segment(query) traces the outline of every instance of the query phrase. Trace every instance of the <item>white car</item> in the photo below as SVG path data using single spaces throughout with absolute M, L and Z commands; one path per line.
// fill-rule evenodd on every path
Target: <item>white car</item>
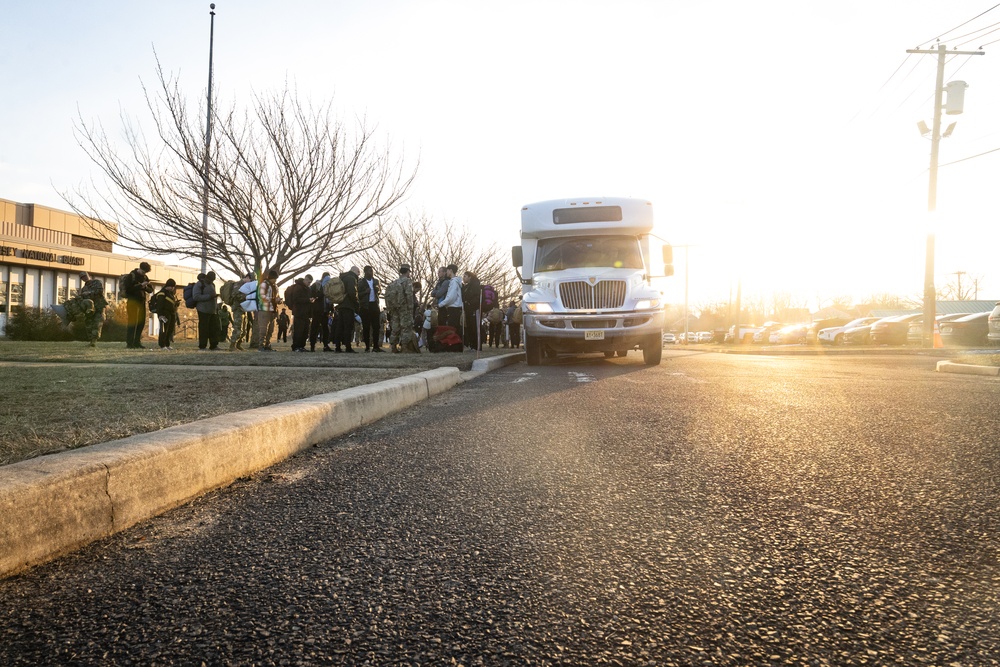
M 707 331 L 697 332 L 697 342 L 702 343 L 711 343 L 713 339 L 713 333 Z
M 666 332 L 662 333 L 662 345 L 672 345 L 678 343 L 677 338 L 674 333 Z
M 880 319 L 876 317 L 863 317 L 851 321 L 843 326 L 825 328 L 820 330 L 817 335 L 818 341 L 822 344 L 830 344 L 839 345 L 844 342 L 844 332 L 848 329 L 869 325 Z

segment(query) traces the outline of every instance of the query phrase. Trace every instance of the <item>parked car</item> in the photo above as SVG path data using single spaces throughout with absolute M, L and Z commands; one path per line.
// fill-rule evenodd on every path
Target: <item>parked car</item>
M 753 325 L 740 324 L 738 333 L 736 330 L 736 325 L 731 326 L 725 337 L 724 343 L 745 343 L 752 342 L 753 336 L 760 328 Z
M 806 343 L 814 343 L 818 342 L 818 334 L 820 330 L 828 328 L 841 327 L 849 323 L 852 320 L 849 318 L 826 318 L 828 319 L 817 320 L 808 325 L 806 332 Z
M 754 333 L 753 340 L 753 344 L 764 344 L 769 343 L 771 334 L 788 325 L 786 324 L 788 323 L 772 322 L 765 322 L 763 326 L 758 331 Z
M 713 333 L 708 331 L 702 331 L 697 333 L 697 341 L 700 343 L 711 343 L 713 340 Z
M 907 344 L 920 345 L 923 341 L 923 317 L 910 322 L 907 335 Z M 952 321 L 968 315 L 970 313 L 956 313 L 958 314 L 939 315 L 935 317 L 935 321 L 939 324 L 939 328 L 941 323 Z
M 972 314 L 944 324 L 939 327 L 942 341 L 946 345 L 955 345 L 979 347 L 986 345 L 989 328 L 990 311 Z
M 988 321 L 989 330 L 987 338 L 990 345 L 1000 345 L 1000 302 L 997 302 L 995 308 L 989 316 Z
M 806 343 L 809 324 L 796 324 L 787 326 L 772 334 L 772 341 L 781 344 L 804 344 Z
M 677 338 L 674 333 L 667 332 L 662 333 L 662 345 L 673 345 L 677 343 Z
M 886 345 L 905 345 L 907 338 L 909 323 L 923 316 L 920 312 L 885 318 L 873 324 L 870 330 L 870 339 L 873 344 Z
M 817 335 L 818 343 L 840 345 L 845 342 L 845 330 L 869 326 L 880 318 L 874 317 L 861 317 L 839 326 L 833 326 L 820 329 Z
M 872 326 L 888 319 L 892 319 L 891 316 L 886 318 L 879 318 L 874 321 L 867 324 L 846 328 L 843 333 L 843 337 L 844 344 L 869 344 L 872 342 L 870 334 Z

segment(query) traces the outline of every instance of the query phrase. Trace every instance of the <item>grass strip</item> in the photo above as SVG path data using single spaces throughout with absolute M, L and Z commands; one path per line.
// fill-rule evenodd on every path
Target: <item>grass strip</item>
M 356 369 L 296 368 L 268 368 L 222 369 L 124 366 L 120 368 L 79 364 L 54 364 L 50 366 L 5 366 L 2 371 L 4 400 L 0 402 L 0 465 L 104 442 L 215 416 L 341 390 L 414 373 L 413 368 Z

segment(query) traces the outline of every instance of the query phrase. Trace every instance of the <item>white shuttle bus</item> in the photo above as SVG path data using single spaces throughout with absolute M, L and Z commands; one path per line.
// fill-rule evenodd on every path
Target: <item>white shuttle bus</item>
M 646 200 L 623 198 L 583 198 L 545 201 L 524 206 L 521 212 L 521 245 L 512 249 L 513 266 L 521 268 L 524 341 L 527 363 L 534 366 L 561 353 L 603 352 L 605 357 L 624 356 L 631 350 L 640 348 L 646 365 L 660 364 L 662 351 L 663 311 L 658 290 L 651 285 L 650 237 L 653 227 L 652 204 Z M 663 249 L 664 275 L 672 275 L 672 249 L 667 245 Z

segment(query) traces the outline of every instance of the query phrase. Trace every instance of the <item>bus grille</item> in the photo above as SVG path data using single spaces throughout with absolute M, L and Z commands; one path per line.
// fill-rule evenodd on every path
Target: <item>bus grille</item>
M 605 280 L 592 285 L 585 281 L 562 282 L 559 286 L 559 292 L 560 298 L 565 308 L 571 310 L 619 309 L 624 305 L 626 290 L 626 281 L 614 280 Z

